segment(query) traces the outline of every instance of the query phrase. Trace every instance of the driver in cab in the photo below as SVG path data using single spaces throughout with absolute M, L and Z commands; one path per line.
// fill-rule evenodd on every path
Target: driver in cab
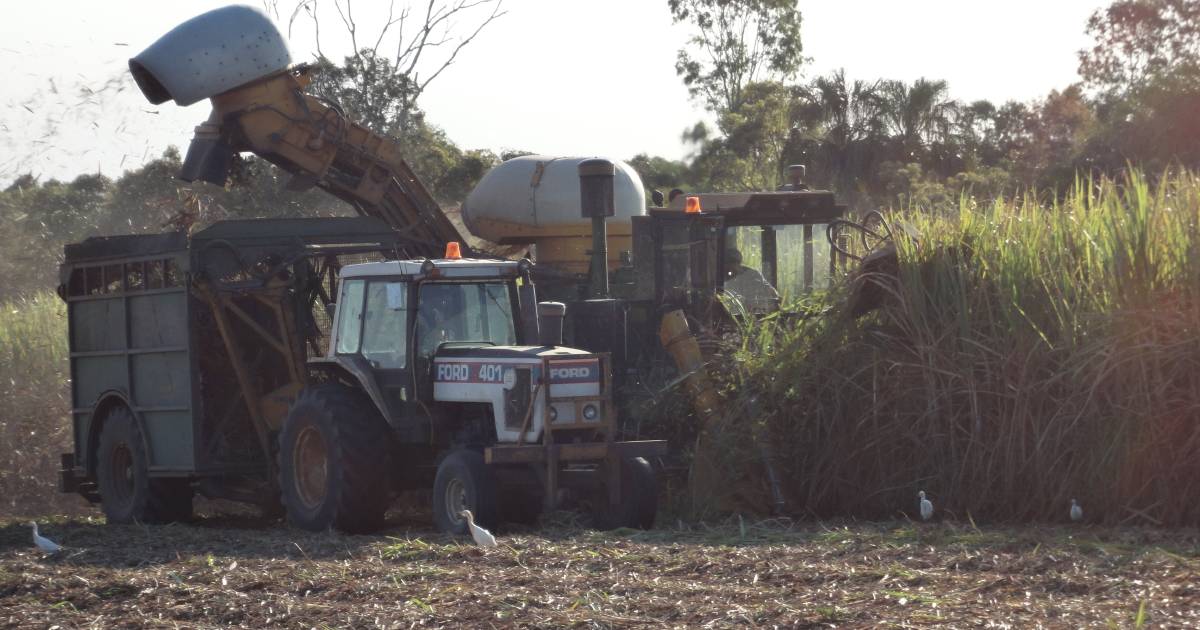
M 429 357 L 433 355 L 441 343 L 463 338 L 462 331 L 465 323 L 463 319 L 463 309 L 455 300 L 460 297 L 461 289 L 459 285 L 447 284 L 427 284 L 421 288 L 417 319 L 419 348 L 422 356 Z
M 742 264 L 743 259 L 740 251 L 735 247 L 729 247 L 725 253 L 725 266 L 724 291 L 737 298 L 748 311 L 755 314 L 765 314 L 778 309 L 780 297 L 775 288 L 768 282 L 758 270 Z

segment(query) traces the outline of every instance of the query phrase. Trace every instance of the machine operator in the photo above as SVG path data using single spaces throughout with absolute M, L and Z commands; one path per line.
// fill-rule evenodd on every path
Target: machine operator
M 741 252 L 735 247 L 729 247 L 725 254 L 725 267 L 724 290 L 740 300 L 744 307 L 753 314 L 768 313 L 779 308 L 780 296 L 774 287 L 756 269 L 743 265 Z

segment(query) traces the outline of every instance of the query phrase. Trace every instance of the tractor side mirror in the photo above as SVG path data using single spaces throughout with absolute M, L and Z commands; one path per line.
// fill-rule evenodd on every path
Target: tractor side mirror
M 563 339 L 563 325 L 566 313 L 566 305 L 559 302 L 538 302 L 538 312 L 540 323 L 540 344 L 547 346 L 555 346 L 562 345 Z

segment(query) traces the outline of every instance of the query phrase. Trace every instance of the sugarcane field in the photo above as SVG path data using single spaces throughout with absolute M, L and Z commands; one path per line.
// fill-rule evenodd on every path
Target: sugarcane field
M 865 4 L 791 0 L 669 0 L 590 3 L 515 0 L 178 2 L 119 1 L 12 6 L 0 26 L 5 73 L 0 138 L 0 628 L 628 628 L 819 627 L 1200 628 L 1200 0 L 1095 0 Z

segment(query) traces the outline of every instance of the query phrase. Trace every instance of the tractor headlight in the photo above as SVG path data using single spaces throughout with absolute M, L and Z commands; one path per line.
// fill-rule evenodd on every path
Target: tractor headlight
M 548 415 L 550 422 L 556 422 L 558 414 L 556 407 L 552 405 L 549 406 Z
M 595 404 L 589 403 L 583 407 L 582 414 L 584 419 L 588 421 L 593 421 L 597 419 L 599 415 L 599 409 Z

